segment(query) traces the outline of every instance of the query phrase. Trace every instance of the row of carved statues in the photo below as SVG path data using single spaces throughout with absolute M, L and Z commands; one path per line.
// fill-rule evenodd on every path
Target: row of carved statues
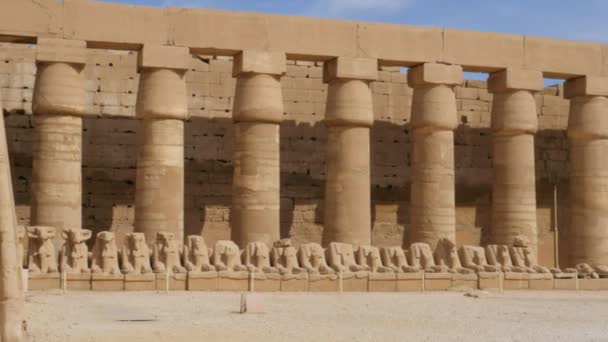
M 463 246 L 457 249 L 452 241 L 445 239 L 440 240 L 434 252 L 426 243 L 414 243 L 406 250 L 396 247 L 354 246 L 350 244 L 333 242 L 325 249 L 317 243 L 306 243 L 295 249 L 288 238 L 276 241 L 271 248 L 261 242 L 251 242 L 242 250 L 232 241 L 217 241 L 212 249 L 208 248 L 202 236 L 188 236 L 182 247 L 172 233 L 159 232 L 151 249 L 147 244 L 143 233 L 128 233 L 122 246 L 119 250 L 113 232 L 105 231 L 97 233 L 93 248 L 90 253 L 86 243 L 92 236 L 92 231 L 84 229 L 65 229 L 61 231 L 63 242 L 58 254 L 53 241 L 57 232 L 54 227 L 32 226 L 27 228 L 21 227 L 18 235 L 22 244 L 26 234 L 29 239 L 27 265 L 31 274 L 60 272 L 75 273 L 131 274 L 230 271 L 238 271 L 289 274 L 333 274 L 341 272 L 359 272 L 364 271 L 382 273 L 423 272 L 444 273 L 507 272 L 540 273 L 552 273 L 556 276 L 571 277 L 591 277 L 608 276 L 608 268 L 603 266 L 592 267 L 586 264 L 562 270 L 538 265 L 532 254 L 524 237 L 520 236 L 515 238 L 513 245 Z

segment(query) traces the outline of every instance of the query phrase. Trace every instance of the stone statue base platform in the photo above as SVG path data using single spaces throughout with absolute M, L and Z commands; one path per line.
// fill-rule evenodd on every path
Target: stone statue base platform
M 554 284 L 553 289 L 560 290 L 577 290 L 579 286 L 579 283 L 580 279 L 576 278 L 566 278 L 564 279 L 554 279 L 553 282 Z
M 424 286 L 425 291 L 444 291 L 448 289 L 452 286 L 452 274 L 448 273 L 425 273 L 424 276 L 425 279 Z
M 553 275 L 550 273 L 533 273 L 529 275 L 529 289 L 538 290 L 549 290 L 553 289 Z
M 396 283 L 397 277 L 396 273 L 369 273 L 369 277 L 368 290 L 370 292 L 395 292 L 397 289 Z
M 493 289 L 497 289 L 501 288 L 503 279 L 500 278 L 503 277 L 503 274 L 498 272 L 479 272 L 478 275 L 479 280 L 478 281 L 478 288 L 484 290 Z
M 528 273 L 506 272 L 504 274 L 503 288 L 506 290 L 511 290 L 530 289 L 529 282 L 530 277 Z
M 252 284 L 250 284 L 249 290 L 252 290 L 251 285 L 253 288 L 256 292 L 275 292 L 280 291 L 281 287 L 281 275 L 278 273 L 253 273 L 254 280 Z
M 207 272 L 188 272 L 187 289 L 191 291 L 218 291 L 218 272 L 212 271 Z
M 501 288 L 505 290 L 601 290 L 608 291 L 608 278 L 596 279 L 556 278 L 550 273 L 481 272 L 477 274 L 427 273 L 418 272 L 414 273 L 387 273 L 349 272 L 343 273 L 341 282 L 337 274 L 299 274 L 255 273 L 251 280 L 248 272 L 220 271 L 222 272 L 194 272 L 169 275 L 169 291 L 222 291 L 243 292 L 252 291 L 253 279 L 253 292 L 337 292 L 341 290 L 345 292 L 408 292 L 443 291 L 453 288 L 463 288 L 493 290 Z M 120 291 L 166 291 L 166 274 L 132 274 L 124 275 L 90 274 L 67 274 L 67 290 Z M 30 274 L 28 280 L 30 290 L 39 290 L 62 289 L 60 273 L 52 274 Z
M 219 271 L 218 274 L 218 290 L 223 291 L 249 291 L 249 273 L 244 271 L 240 272 L 228 271 Z
M 419 292 L 423 291 L 423 276 L 422 272 L 417 272 L 415 273 L 400 273 L 396 274 L 396 288 L 397 292 Z
M 167 275 L 166 273 L 155 273 L 156 279 L 156 290 L 163 291 L 167 290 L 174 291 L 185 291 L 187 288 L 187 273 L 171 273 Z
M 93 273 L 92 276 L 91 286 L 92 290 L 97 291 L 121 291 L 125 289 L 124 284 L 124 275 L 119 275 L 103 274 Z
M 126 291 L 154 291 L 156 288 L 156 275 L 152 273 L 146 274 L 126 274 L 124 277 L 124 286 Z
M 311 292 L 335 292 L 339 291 L 339 285 L 337 275 L 333 274 L 309 274 L 309 279 L 308 290 Z
M 92 273 L 71 273 L 73 274 L 68 273 L 66 276 L 66 289 L 69 291 L 90 291 L 92 288 Z
M 579 279 L 579 289 L 582 290 L 604 290 L 608 289 L 608 280 L 607 278 L 604 278 L 600 279 Z
M 367 292 L 368 288 L 369 272 L 365 271 L 359 272 L 348 272 L 342 274 L 342 291 L 347 292 Z
M 60 273 L 29 273 L 28 290 L 40 290 L 59 289 L 61 288 L 60 279 Z
M 287 274 L 281 275 L 281 291 L 286 292 L 305 292 L 309 290 L 308 285 L 309 281 L 307 273 L 303 273 L 299 274 Z
M 452 277 L 452 287 L 455 288 L 461 287 L 464 288 L 470 288 L 475 289 L 479 288 L 479 284 L 478 275 L 473 273 L 469 274 L 453 274 Z

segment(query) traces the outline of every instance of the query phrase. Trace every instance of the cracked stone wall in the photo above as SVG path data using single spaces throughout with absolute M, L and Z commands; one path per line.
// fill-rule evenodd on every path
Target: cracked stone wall
M 97 231 L 111 229 L 121 235 L 132 230 L 136 158 L 136 131 L 139 123 L 133 118 L 137 91 L 136 52 L 90 50 L 86 69 L 89 116 L 84 121 L 83 144 L 83 226 Z M 209 243 L 229 236 L 232 165 L 233 130 L 230 117 L 236 81 L 231 76 L 232 63 L 230 58 L 199 56 L 194 58 L 187 76 L 191 119 L 186 123 L 185 142 L 186 192 L 185 224 L 186 234 L 203 234 Z M 325 109 L 326 86 L 322 82 L 322 63 L 289 61 L 286 76 L 282 79 L 285 111 L 281 131 L 281 234 L 290 237 L 298 244 L 304 241 L 321 241 L 326 132 L 322 122 Z M 373 83 L 375 122 L 371 135 L 373 242 L 378 245 L 400 245 L 408 224 L 408 210 L 411 139 L 408 126 L 410 114 L 412 89 L 408 87 L 406 75 L 398 68 L 383 68 L 378 81 Z M 490 222 L 490 206 L 492 183 L 492 153 L 489 126 L 492 97 L 483 81 L 467 80 L 463 86 L 456 88 L 460 124 L 455 135 L 455 146 L 457 213 L 457 238 L 459 244 L 482 244 Z M 563 242 L 568 230 L 568 150 L 565 132 L 569 102 L 562 97 L 562 89 L 556 86 L 547 88 L 537 97 L 540 130 L 536 137 L 536 168 L 540 259 L 543 264 L 553 264 L 553 185 L 558 187 L 558 222 Z M 31 117 L 31 102 L 36 70 L 33 47 L 25 45 L 0 44 L 0 87 L 3 97 L 18 216 L 22 224 L 29 223 L 29 213 L 33 131 Z M 560 254 L 565 256 L 563 244 Z

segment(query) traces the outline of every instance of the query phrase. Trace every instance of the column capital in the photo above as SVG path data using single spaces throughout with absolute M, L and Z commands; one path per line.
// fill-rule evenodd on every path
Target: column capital
M 423 63 L 425 64 L 418 65 L 409 69 L 408 74 L 408 84 L 412 87 L 416 87 L 428 85 L 443 85 L 454 86 L 462 84 L 463 80 L 463 70 L 461 66 L 436 63 Z
M 564 85 L 564 97 L 569 99 L 574 97 L 587 96 L 608 96 L 608 77 L 588 75 L 567 80 Z
M 328 83 L 336 79 L 348 79 L 370 81 L 375 81 L 378 77 L 378 60 L 376 59 L 345 57 L 338 57 L 324 63 L 323 82 Z
M 145 44 L 138 54 L 138 69 L 140 70 L 145 68 L 160 69 L 170 69 L 178 71 L 185 71 L 189 69 L 191 57 L 190 51 L 188 47 L 166 46 Z
M 47 63 L 65 63 L 82 65 L 86 64 L 86 42 L 79 40 L 73 40 L 49 38 L 38 38 L 37 43 L 36 62 Z
M 512 68 L 507 68 L 507 69 L 492 73 L 488 80 L 488 91 L 492 93 L 499 93 L 516 90 L 539 91 L 543 89 L 543 76 L 541 71 Z
M 233 77 L 236 77 L 243 73 L 264 74 L 281 76 L 286 73 L 286 57 L 285 53 L 280 52 L 256 50 L 245 50 L 234 56 L 233 69 Z

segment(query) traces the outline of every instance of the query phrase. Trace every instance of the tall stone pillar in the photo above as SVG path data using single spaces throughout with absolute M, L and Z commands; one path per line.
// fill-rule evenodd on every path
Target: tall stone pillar
M 17 225 L 9 158 L 4 120 L 1 93 L 0 96 L 0 276 L 0 341 L 25 341 L 25 337 L 23 321 L 25 319 L 23 291 L 21 279 L 21 263 L 17 257 L 17 239 L 16 235 Z
M 322 242 L 325 247 L 332 242 L 340 242 L 358 245 L 371 245 L 370 152 L 370 129 L 374 120 L 372 97 L 370 82 L 377 79 L 378 61 L 374 59 L 348 58 L 341 57 L 325 63 L 324 81 L 329 84 L 325 122 L 328 131 L 326 164 L 324 226 Z
M 543 89 L 543 77 L 540 71 L 513 69 L 509 69 L 491 74 L 488 84 L 489 91 L 494 94 L 493 101 L 491 124 L 493 135 L 493 162 L 494 178 L 492 204 L 492 219 L 491 232 L 489 240 L 493 244 L 512 245 L 514 238 L 518 235 L 527 236 L 531 249 L 536 253 L 537 247 L 535 160 L 534 133 L 536 133 L 538 125 L 534 92 Z
M 570 206 L 571 220 L 569 230 L 569 261 L 571 265 L 582 263 L 588 263 L 594 266 L 599 265 L 608 265 L 608 78 L 587 76 L 566 81 L 565 87 L 565 96 L 571 100 L 568 127 L 568 134 L 570 149 Z
M 427 63 L 409 69 L 408 84 L 414 88 L 411 121 L 411 128 L 413 132 L 413 149 L 411 159 L 411 184 L 409 241 L 429 243 L 433 249 L 439 239 L 446 238 L 455 242 L 455 195 L 454 172 L 454 136 L 453 131 L 457 126 L 457 110 L 454 86 L 462 83 L 462 68 L 458 66 L 432 63 Z
M 286 56 L 282 53 L 263 51 L 244 51 L 235 57 L 233 75 L 237 80 L 233 117 L 235 123 L 234 166 L 231 217 L 231 239 L 242 248 L 249 242 L 259 241 L 271 246 L 273 242 L 280 238 L 280 141 L 279 134 L 283 111 L 282 91 L 280 77 L 286 72 Z
M 188 119 L 187 93 L 185 75 L 190 63 L 191 56 L 188 48 L 145 45 L 139 55 L 140 81 L 136 109 L 136 113 L 139 123 L 137 134 L 138 147 L 135 204 L 134 230 L 145 234 L 147 242 L 152 244 L 158 231 L 174 232 L 177 241 L 183 243 L 184 227 L 184 121 Z
M 86 43 L 82 41 L 73 41 L 57 39 L 47 39 L 39 38 L 37 50 L 37 76 L 33 99 L 33 119 L 35 139 L 33 155 L 31 195 L 31 224 L 49 226 L 60 228 L 82 228 L 82 195 L 81 168 L 82 160 L 82 117 L 85 113 L 86 96 L 83 69 L 86 62 Z

